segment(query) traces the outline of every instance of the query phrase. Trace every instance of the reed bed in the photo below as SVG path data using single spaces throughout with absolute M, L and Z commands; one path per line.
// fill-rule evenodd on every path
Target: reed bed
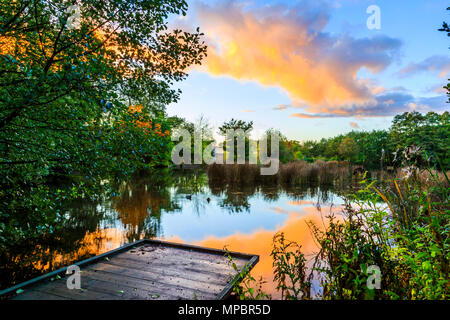
M 208 167 L 208 177 L 210 182 L 232 185 L 247 185 L 262 184 L 285 185 L 307 185 L 311 186 L 326 185 L 335 185 L 340 182 L 351 181 L 353 173 L 353 167 L 347 162 L 328 161 L 330 162 L 320 161 L 310 164 L 304 161 L 295 161 L 285 164 L 281 164 L 278 173 L 274 175 L 266 176 L 260 174 L 260 166 L 253 164 L 233 164 L 229 165 L 223 164 L 213 164 Z

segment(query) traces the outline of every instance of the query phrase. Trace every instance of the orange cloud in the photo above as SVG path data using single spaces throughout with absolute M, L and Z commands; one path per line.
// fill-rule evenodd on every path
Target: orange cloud
M 199 4 L 196 11 L 201 25 L 209 39 L 209 53 L 203 69 L 210 74 L 219 76 L 226 75 L 241 80 L 255 81 L 268 86 L 278 86 L 286 90 L 295 105 L 309 105 L 308 111 L 317 112 L 320 106 L 340 108 L 356 104 L 360 105 L 377 104 L 372 95 L 374 90 L 379 92 L 380 88 L 373 88 L 369 81 L 357 78 L 358 71 L 364 67 L 374 73 L 381 71 L 390 64 L 393 52 L 400 46 L 400 41 L 391 38 L 380 36 L 372 38 L 356 39 L 346 36 L 333 36 L 322 31 L 328 21 L 328 15 L 324 8 L 311 8 L 304 4 L 291 9 L 281 6 L 251 10 L 235 2 L 228 2 L 215 7 Z
M 357 129 L 359 128 L 359 125 L 355 122 L 350 122 L 350 126 Z
M 282 111 L 287 109 L 288 108 L 290 107 L 286 105 L 280 105 L 275 107 L 272 109 Z
M 292 117 L 304 119 L 310 119 L 323 118 L 327 118 L 330 116 L 326 115 L 316 115 L 301 113 L 295 113 L 290 115 L 290 117 Z

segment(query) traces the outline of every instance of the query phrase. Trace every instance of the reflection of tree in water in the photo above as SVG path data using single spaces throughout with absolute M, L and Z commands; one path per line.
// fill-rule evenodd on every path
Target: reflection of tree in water
M 192 207 L 194 212 L 198 215 L 205 210 L 208 203 L 207 199 L 209 196 L 208 182 L 208 178 L 204 170 L 193 169 L 195 170 L 177 170 L 173 171 L 173 193 L 177 195 L 177 199 L 180 203 L 184 203 L 187 201 L 185 197 L 189 197 L 189 202 Z
M 228 189 L 224 194 L 224 198 L 220 201 L 219 206 L 227 210 L 231 213 L 235 213 L 250 212 L 250 205 L 248 201 L 250 195 L 239 191 L 235 191 Z
M 30 238 L 23 241 L 17 241 L 10 247 L 0 249 L 0 287 L 5 288 L 78 261 L 100 253 L 105 249 L 105 243 L 109 241 L 107 234 L 102 230 L 106 224 L 114 223 L 114 217 L 102 201 L 94 201 L 82 199 L 79 199 L 65 203 L 65 214 L 60 218 L 47 222 L 55 227 L 53 232 L 44 234 L 37 238 Z M 173 178 L 167 170 L 158 170 L 154 172 L 141 172 L 137 174 L 128 181 L 120 184 L 116 189 L 122 190 L 121 196 L 113 200 L 113 207 L 117 209 L 121 220 L 128 230 L 126 236 L 129 242 L 144 237 L 153 237 L 160 232 L 160 218 L 162 210 L 169 212 L 180 209 L 171 199 L 170 188 L 174 184 Z M 23 221 L 24 225 L 29 221 Z
M 209 187 L 212 194 L 220 199 L 218 205 L 231 213 L 249 212 L 250 206 L 248 199 L 255 194 L 257 190 L 255 186 L 249 186 L 229 185 L 217 184 L 210 181 L 209 183 Z
M 261 185 L 259 188 L 260 191 L 265 201 L 269 202 L 273 202 L 278 200 L 282 191 L 279 187 L 272 185 Z
M 193 196 L 189 201 L 192 205 L 194 211 L 198 213 L 205 209 L 206 205 L 206 200 L 208 192 L 219 198 L 218 205 L 231 213 L 249 212 L 251 205 L 249 202 L 249 197 L 261 196 L 265 202 L 276 202 L 283 193 L 294 200 L 302 200 L 306 198 L 316 198 L 318 207 L 335 199 L 333 197 L 337 190 L 342 189 L 342 185 L 324 184 L 320 185 L 317 181 L 309 181 L 309 184 L 302 184 L 298 185 L 273 183 L 272 179 L 265 180 L 258 182 L 249 183 L 245 181 L 234 184 L 228 184 L 216 179 L 208 179 L 207 173 L 202 170 L 180 170 L 172 173 L 174 194 L 178 194 L 181 200 L 185 201 L 184 196 L 189 195 Z
M 127 231 L 126 238 L 131 242 L 135 241 L 142 238 L 153 238 L 161 234 L 160 225 L 160 220 L 162 211 L 169 212 L 173 212 L 181 209 L 173 199 L 169 188 L 173 185 L 173 180 L 168 170 L 159 170 L 154 172 L 141 172 L 128 181 L 121 184 L 119 188 L 120 196 L 113 199 L 113 208 L 119 213 L 119 217 Z
M 97 254 L 100 250 L 103 239 L 99 236 L 95 236 L 100 223 L 104 218 L 106 214 L 105 210 L 101 207 L 97 201 L 79 199 L 66 203 L 66 214 L 62 218 L 52 222 L 60 225 L 54 232 L 45 234 L 38 238 L 30 238 L 23 241 L 16 241 L 13 246 L 0 249 L 0 288 L 5 288 L 70 264 Z M 88 241 L 86 241 L 87 234 L 92 234 Z
M 212 194 L 220 198 L 219 206 L 226 209 L 231 213 L 249 212 L 251 205 L 248 198 L 260 195 L 265 202 L 274 202 L 278 200 L 282 194 L 286 195 L 293 200 L 301 200 L 313 198 L 317 199 L 317 207 L 319 207 L 334 200 L 334 196 L 336 192 L 335 188 L 332 186 L 321 186 L 309 187 L 305 185 L 299 185 L 295 186 L 291 185 L 279 185 L 259 183 L 251 185 L 244 185 L 240 184 L 236 185 L 220 185 L 210 180 L 209 185 Z
M 304 200 L 305 198 L 312 199 L 316 199 L 316 205 L 319 207 L 326 204 L 333 202 L 337 191 L 334 187 L 330 186 L 322 186 L 320 187 L 296 187 L 284 188 L 283 190 L 291 199 L 296 200 Z
M 208 178 L 206 172 L 203 170 L 177 170 L 179 171 L 174 171 L 172 175 L 173 179 L 173 186 L 175 193 L 182 194 L 193 194 L 206 193 L 208 190 Z

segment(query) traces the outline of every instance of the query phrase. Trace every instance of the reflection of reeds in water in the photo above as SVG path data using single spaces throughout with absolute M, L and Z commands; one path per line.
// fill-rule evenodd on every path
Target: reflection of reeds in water
M 280 165 L 279 171 L 276 175 L 266 176 L 260 174 L 260 166 L 249 164 L 235 164 L 229 165 L 213 164 L 208 167 L 208 177 L 210 182 L 215 184 L 218 183 L 232 185 L 252 185 L 259 184 L 290 185 L 308 185 L 309 187 L 324 186 L 332 186 L 338 183 L 342 184 L 351 180 L 352 174 L 351 166 L 347 162 L 343 162 L 329 161 L 331 162 L 320 161 L 310 164 L 304 161 L 297 161 Z

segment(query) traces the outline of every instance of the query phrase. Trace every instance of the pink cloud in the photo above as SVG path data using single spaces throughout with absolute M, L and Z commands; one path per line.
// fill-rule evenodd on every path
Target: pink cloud
M 441 78 L 447 78 L 450 74 L 450 57 L 446 56 L 436 55 L 428 58 L 420 62 L 416 63 L 411 63 L 399 72 L 400 76 L 407 76 L 423 72 L 429 72 L 436 73 Z

